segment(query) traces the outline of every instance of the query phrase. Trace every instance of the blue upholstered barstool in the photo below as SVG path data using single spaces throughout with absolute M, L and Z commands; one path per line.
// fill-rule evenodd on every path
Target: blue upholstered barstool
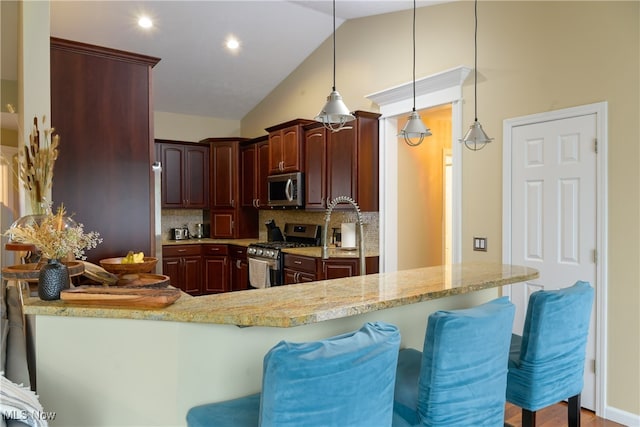
M 503 297 L 469 309 L 441 311 L 429 315 L 423 350 L 422 353 L 414 349 L 405 349 L 400 352 L 396 380 L 393 426 L 433 426 L 452 427 L 503 426 L 508 355 L 515 308 L 508 298 Z
M 586 347 L 594 295 L 594 291 L 588 282 L 578 281 L 572 286 L 558 290 L 533 292 L 529 299 L 522 336 L 513 335 L 510 355 L 507 388 L 507 401 L 522 408 L 522 427 L 534 426 L 536 411 L 568 398 L 568 426 L 573 427 L 580 426 L 580 397 L 582 389 Z
M 262 393 L 228 401 L 197 406 L 187 412 L 187 423 L 189 427 L 235 427 L 252 426 L 270 427 L 359 426 L 366 427 L 391 425 L 393 409 L 393 395 L 400 340 L 400 334 L 395 326 L 382 322 L 366 323 L 360 330 L 323 340 L 303 343 L 281 342 L 271 349 L 264 358 L 263 371 Z

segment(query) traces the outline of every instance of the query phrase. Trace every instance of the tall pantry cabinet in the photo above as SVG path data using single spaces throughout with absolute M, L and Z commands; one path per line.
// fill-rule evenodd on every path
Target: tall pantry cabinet
M 152 69 L 160 59 L 56 38 L 51 38 L 51 123 L 60 137 L 59 155 L 54 168 L 52 195 L 54 207 L 63 204 L 76 221 L 84 225 L 85 230 L 99 232 L 103 242 L 86 254 L 89 261 L 96 263 L 103 258 L 123 256 L 129 251 L 142 251 L 148 254 L 155 254 L 155 198 L 152 165 L 155 159 L 153 133 L 152 92 Z

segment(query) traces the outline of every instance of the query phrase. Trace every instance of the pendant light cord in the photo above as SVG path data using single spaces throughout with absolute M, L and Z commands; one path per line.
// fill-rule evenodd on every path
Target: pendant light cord
M 333 0 L 333 84 L 332 88 L 334 92 L 336 89 L 336 50 L 336 19 L 335 4 L 335 0 Z
M 475 0 L 475 13 L 474 11 L 475 19 L 474 45 L 474 58 L 475 62 L 474 67 L 474 108 L 475 122 L 478 122 L 477 115 L 477 44 L 478 22 L 478 15 L 477 11 L 478 5 L 478 0 Z
M 416 51 L 415 47 L 416 43 L 416 0 L 414 0 L 413 9 L 413 111 L 416 111 L 415 105 L 416 93 L 415 87 L 416 75 L 415 71 L 416 67 Z

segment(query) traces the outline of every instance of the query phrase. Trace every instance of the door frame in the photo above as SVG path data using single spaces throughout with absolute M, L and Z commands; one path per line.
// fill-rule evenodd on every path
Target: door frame
M 608 102 L 596 103 L 529 115 L 503 120 L 503 167 L 502 258 L 504 264 L 511 264 L 512 243 L 511 228 L 512 223 L 511 212 L 512 141 L 511 136 L 514 127 L 595 114 L 596 120 L 597 153 L 596 166 L 596 249 L 597 253 L 595 295 L 596 293 L 596 325 L 595 336 L 596 348 L 595 373 L 596 377 L 595 392 L 595 405 L 596 415 L 601 415 L 605 409 L 607 376 L 607 290 L 608 286 L 607 279 L 608 260 L 607 256 L 608 226 L 608 171 L 607 167 L 608 147 Z M 505 286 L 502 291 L 504 295 L 511 297 L 509 287 Z
M 398 187 L 398 116 L 411 113 L 413 105 L 413 81 L 387 89 L 365 96 L 379 106 L 381 112 L 379 131 L 379 197 L 380 201 L 379 224 L 380 272 L 390 272 L 397 271 L 398 259 L 397 225 L 398 221 L 397 195 Z M 415 81 L 415 109 L 420 110 L 451 103 L 452 109 L 451 125 L 452 149 L 452 226 L 451 253 L 453 263 L 459 263 L 462 259 L 462 150 L 459 140 L 462 136 L 462 85 L 472 70 L 465 66 L 459 66 L 419 79 Z

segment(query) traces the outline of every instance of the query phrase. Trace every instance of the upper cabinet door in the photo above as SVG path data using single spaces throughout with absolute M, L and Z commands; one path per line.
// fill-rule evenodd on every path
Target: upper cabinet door
M 185 171 L 186 207 L 193 208 L 200 208 L 204 209 L 209 207 L 209 147 L 185 146 L 185 152 L 186 166 Z
M 185 198 L 184 191 L 184 151 L 181 145 L 167 144 L 158 144 L 159 158 L 162 165 L 161 192 L 161 202 L 163 208 L 183 208 Z
M 205 209 L 209 207 L 209 147 L 177 142 L 156 142 L 157 154 L 162 164 L 161 195 L 162 208 L 192 208 Z
M 301 171 L 304 163 L 302 153 L 302 131 L 299 126 L 296 125 L 282 130 L 282 172 L 287 173 Z
M 277 131 L 269 134 L 269 174 L 275 174 L 282 173 L 283 140 L 281 131 Z
M 233 209 L 237 203 L 236 182 L 237 178 L 236 163 L 238 158 L 236 153 L 238 142 L 218 142 L 210 146 L 211 154 L 212 186 L 212 193 L 211 209 Z
M 302 146 L 304 138 L 304 131 L 302 126 L 315 122 L 300 118 L 265 129 L 269 134 L 269 174 L 275 174 L 296 172 L 303 171 L 304 167 L 304 155 Z
M 256 195 L 256 207 L 264 209 L 269 209 L 268 202 L 268 185 L 269 165 L 269 142 L 267 138 L 257 144 L 257 171 L 256 176 L 257 180 L 256 187 L 257 190 Z
M 326 176 L 326 169 L 327 165 L 326 158 L 326 129 L 321 126 L 305 130 L 305 207 L 308 209 L 325 209 L 327 205 Z

